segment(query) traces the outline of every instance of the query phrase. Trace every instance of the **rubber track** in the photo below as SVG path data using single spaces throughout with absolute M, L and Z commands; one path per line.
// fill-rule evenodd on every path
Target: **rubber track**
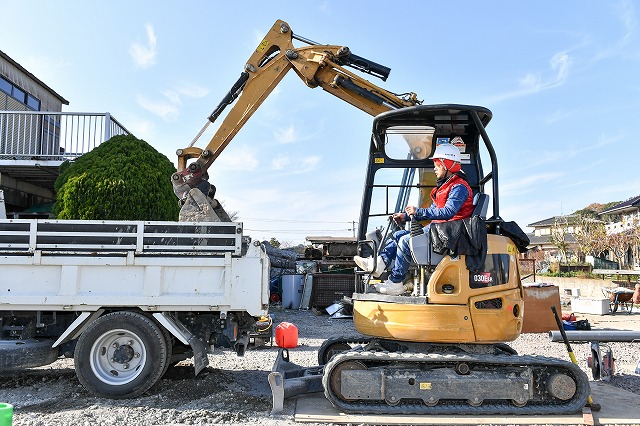
M 540 415 L 571 414 L 579 411 L 586 405 L 590 390 L 588 376 L 576 365 L 559 359 L 536 356 L 494 355 L 423 354 L 376 352 L 365 352 L 347 352 L 336 355 L 325 367 L 323 378 L 323 385 L 326 398 L 339 410 L 350 413 L 394 414 L 443 415 L 493 415 L 497 414 L 508 415 Z M 349 402 L 339 399 L 331 389 L 329 383 L 333 371 L 341 362 L 359 360 L 367 364 L 372 361 L 377 364 L 387 362 L 414 362 L 420 364 L 462 362 L 510 367 L 527 366 L 534 368 L 553 368 L 568 374 L 576 380 L 576 393 L 573 398 L 567 401 L 554 400 L 531 400 L 523 407 L 517 407 L 509 401 L 490 400 L 490 396 L 486 396 L 482 405 L 475 407 L 470 405 L 465 401 L 444 401 L 434 406 L 428 406 L 421 401 L 413 400 L 409 401 L 403 400 L 397 405 L 391 406 L 382 401 L 371 401 Z
M 369 343 L 373 338 L 360 335 L 355 335 L 353 336 L 346 336 L 336 337 L 330 338 L 324 341 L 318 351 L 318 355 L 319 365 L 323 365 L 322 359 L 324 359 L 325 353 L 328 348 L 334 344 L 338 343 L 355 344 L 360 344 L 360 345 Z

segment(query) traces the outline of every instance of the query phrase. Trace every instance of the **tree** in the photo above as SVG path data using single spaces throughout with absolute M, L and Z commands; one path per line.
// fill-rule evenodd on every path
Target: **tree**
M 557 217 L 551 229 L 551 233 L 549 237 L 549 242 L 557 248 L 561 256 L 561 261 L 566 263 L 567 259 L 567 252 L 569 248 L 569 244 L 566 240 L 566 236 L 568 232 L 567 227 L 567 221 L 565 217 L 563 224 Z
M 629 247 L 631 240 L 629 231 L 623 231 L 621 232 L 611 233 L 608 235 L 606 240 L 607 244 L 607 248 L 610 249 L 620 268 L 623 268 L 625 265 L 625 256 Z
M 178 220 L 179 206 L 171 184 L 171 176 L 176 170 L 170 160 L 146 142 L 131 135 L 119 135 L 113 137 L 71 163 L 65 163 L 60 169 L 60 174 L 55 184 L 56 196 L 53 212 L 57 219 L 136 220 Z
M 629 243 L 631 248 L 633 259 L 636 265 L 640 262 L 640 216 L 637 215 L 628 217 L 627 221 L 629 229 Z
M 599 256 L 606 248 L 606 229 L 603 222 L 595 219 L 590 215 L 580 215 L 575 230 L 574 235 L 578 243 L 579 249 L 584 255 Z
M 280 248 L 281 244 L 275 237 L 273 237 L 269 240 L 269 244 L 273 247 L 276 248 Z

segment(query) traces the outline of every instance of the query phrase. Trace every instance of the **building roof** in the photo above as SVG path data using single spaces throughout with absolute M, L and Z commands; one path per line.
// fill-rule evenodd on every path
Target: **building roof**
M 530 242 L 528 246 L 545 245 L 553 245 L 550 241 L 550 235 L 537 236 L 533 234 L 526 234 L 529 238 Z M 568 233 L 564 235 L 564 241 L 569 244 L 578 244 L 574 234 Z
M 31 78 L 48 91 L 57 98 L 65 105 L 69 105 L 69 102 L 43 82 L 30 72 L 14 60 L 1 50 L 0 51 L 0 57 L 10 63 Z
M 563 216 L 556 216 L 526 225 L 529 227 L 547 227 L 552 226 L 556 223 L 563 224 L 572 224 L 577 222 L 578 218 L 576 215 L 567 215 Z
M 608 209 L 602 211 L 597 215 L 610 214 L 617 214 L 640 209 L 640 195 L 628 199 L 628 200 L 624 201 L 613 206 Z

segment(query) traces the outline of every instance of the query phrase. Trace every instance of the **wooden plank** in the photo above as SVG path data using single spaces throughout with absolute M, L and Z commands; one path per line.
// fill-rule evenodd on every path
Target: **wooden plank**
M 592 381 L 590 384 L 594 401 L 602 406 L 601 411 L 591 413 L 591 418 L 584 419 L 582 411 L 572 415 L 546 416 L 432 416 L 398 415 L 391 416 L 364 414 L 348 414 L 337 411 L 325 397 L 322 393 L 309 394 L 298 397 L 294 419 L 298 422 L 370 424 L 409 425 L 452 425 L 461 424 L 486 425 L 490 424 L 501 425 L 513 424 L 526 425 L 559 424 L 618 424 L 637 425 L 640 418 L 640 406 L 637 402 L 638 396 L 633 393 L 600 381 Z M 594 423 L 586 423 L 592 419 Z
M 298 396 L 294 418 L 296 422 L 356 424 L 387 425 L 511 425 L 515 424 L 526 425 L 559 424 L 582 424 L 582 418 L 580 414 L 560 416 L 537 416 L 533 417 L 521 416 L 452 416 L 437 415 L 427 416 L 405 415 L 351 414 L 338 412 L 321 393 Z

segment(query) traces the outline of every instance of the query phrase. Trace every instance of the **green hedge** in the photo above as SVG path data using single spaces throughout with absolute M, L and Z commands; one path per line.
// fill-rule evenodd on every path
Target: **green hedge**
M 57 219 L 108 220 L 165 220 L 174 221 L 178 219 L 179 206 L 171 184 L 171 176 L 176 170 L 171 161 L 146 142 L 131 135 L 120 135 L 113 137 L 71 163 L 65 162 L 60 169 L 60 174 L 55 184 L 56 201 L 53 207 L 53 214 Z

